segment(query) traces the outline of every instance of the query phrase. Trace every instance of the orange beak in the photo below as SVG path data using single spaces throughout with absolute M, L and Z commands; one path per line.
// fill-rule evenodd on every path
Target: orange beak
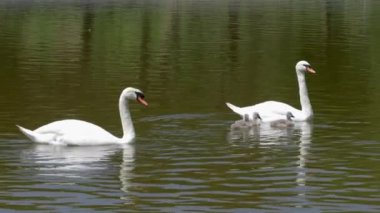
M 307 72 L 314 74 L 317 72 L 312 68 L 311 67 L 307 67 L 307 70 L 306 68 Z
M 141 97 L 137 97 L 137 101 L 141 104 L 145 106 L 148 106 L 148 103 Z

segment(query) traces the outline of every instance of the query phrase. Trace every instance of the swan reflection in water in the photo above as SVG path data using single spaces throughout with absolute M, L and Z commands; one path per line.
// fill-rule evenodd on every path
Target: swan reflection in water
M 35 179 L 39 180 L 43 179 L 48 184 L 52 184 L 79 185 L 84 182 L 87 186 L 92 186 L 96 188 L 99 182 L 101 183 L 103 178 L 108 178 L 112 179 L 116 176 L 114 168 L 117 168 L 119 180 L 121 185 L 120 189 L 129 196 L 128 190 L 130 185 L 130 180 L 133 175 L 133 171 L 135 167 L 135 144 L 124 144 L 122 145 L 92 146 L 65 146 L 43 145 L 33 145 L 32 149 L 29 149 L 23 152 L 23 159 L 34 164 Z M 112 163 L 112 158 L 119 155 L 122 151 L 122 162 Z M 127 198 L 122 197 L 124 203 Z
M 301 197 L 305 197 L 305 189 L 307 178 L 307 167 L 306 165 L 310 147 L 312 140 L 313 127 L 312 123 L 308 122 L 295 122 L 293 126 L 290 126 L 286 128 L 275 128 L 268 123 L 263 123 L 259 126 L 254 126 L 248 129 L 244 128 L 237 129 L 235 128 L 231 128 L 228 134 L 228 141 L 235 146 L 244 145 L 253 146 L 251 147 L 263 146 L 267 147 L 269 146 L 286 145 L 292 142 L 298 143 L 298 152 L 299 150 L 298 158 L 296 163 L 297 167 L 295 169 L 296 173 L 296 180 L 298 195 Z
M 306 165 L 312 140 L 312 133 L 313 129 L 312 124 L 311 124 L 307 122 L 302 122 L 300 125 L 300 137 L 298 146 L 299 148 L 297 175 L 296 182 L 298 186 L 299 187 L 300 187 L 298 195 L 301 197 L 305 197 L 305 193 L 306 189 L 304 188 L 306 185 L 307 175 L 306 171 L 307 169 Z

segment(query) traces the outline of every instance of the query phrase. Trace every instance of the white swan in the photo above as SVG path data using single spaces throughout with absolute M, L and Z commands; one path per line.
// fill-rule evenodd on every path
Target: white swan
M 301 107 L 301 111 L 285 103 L 274 101 L 268 101 L 251 106 L 245 107 L 237 107 L 230 103 L 225 104 L 233 111 L 243 117 L 246 114 L 252 115 L 253 111 L 259 113 L 262 118 L 263 122 L 278 120 L 283 118 L 288 112 L 292 113 L 294 117 L 293 121 L 306 121 L 312 119 L 313 115 L 313 111 L 308 95 L 305 77 L 306 72 L 312 73 L 316 73 L 314 69 L 310 65 L 307 61 L 299 61 L 296 65 L 296 71 L 298 82 L 299 88 L 299 92 Z
M 33 131 L 16 125 L 20 130 L 24 134 L 31 140 L 37 143 L 41 143 L 65 145 L 90 145 L 113 144 L 123 144 L 131 142 L 135 138 L 135 133 L 128 106 L 128 100 L 135 100 L 145 106 L 149 105 L 144 99 L 143 93 L 139 90 L 134 88 L 128 87 L 122 91 L 119 100 L 119 108 L 123 132 L 123 137 L 121 138 L 116 137 L 102 128 L 94 124 L 80 120 L 72 120 L 74 119 L 56 121 L 40 127 Z

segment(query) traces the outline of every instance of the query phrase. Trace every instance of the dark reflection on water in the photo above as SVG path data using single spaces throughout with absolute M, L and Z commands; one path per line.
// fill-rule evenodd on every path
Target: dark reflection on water
M 228 1 L 172 1 L 0 1 L 0 103 L 0 210 L 39 211 L 123 211 L 127 210 L 163 212 L 182 211 L 241 212 L 261 211 L 278 212 L 310 211 L 347 212 L 380 212 L 379 128 L 380 110 L 379 80 L 380 30 L 378 23 L 380 4 L 376 1 Z M 134 86 L 143 90 L 150 105 L 147 109 L 131 103 L 131 109 L 138 137 L 135 144 L 126 146 L 74 147 L 41 146 L 30 143 L 16 130 L 15 123 L 32 129 L 51 121 L 66 118 L 78 118 L 98 124 L 116 135 L 122 135 L 117 105 L 120 92 L 125 86 Z M 313 123 L 300 123 L 291 128 L 275 129 L 267 125 L 244 131 L 231 131 L 230 125 L 239 118 L 223 104 L 227 101 L 243 106 L 271 99 L 299 106 L 298 91 L 294 66 L 299 59 L 307 59 L 317 71 L 317 75 L 306 77 L 315 116 Z

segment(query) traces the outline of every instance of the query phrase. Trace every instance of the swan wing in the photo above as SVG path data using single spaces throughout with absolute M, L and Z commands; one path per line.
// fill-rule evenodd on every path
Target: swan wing
M 44 141 L 48 140 L 47 143 L 57 144 L 80 145 L 95 145 L 113 143 L 118 143 L 120 139 L 114 136 L 102 128 L 94 124 L 85 121 L 77 120 L 60 120 L 44 125 L 33 131 L 36 134 L 47 137 Z
M 302 111 L 299 110 L 285 103 L 274 101 L 267 101 L 255 105 L 244 107 L 238 107 L 230 103 L 226 103 L 227 106 L 234 112 L 242 116 L 246 115 L 247 114 L 252 118 L 254 112 L 257 112 L 260 116 L 264 122 L 278 120 L 286 118 L 286 113 L 290 112 L 294 115 L 295 119 L 293 120 L 302 120 L 304 116 L 302 112 Z
M 270 114 L 276 114 L 285 115 L 289 112 L 296 114 L 301 111 L 285 103 L 274 101 L 265 101 L 267 102 L 260 103 L 252 106 L 246 107 L 245 108 L 250 111 L 255 111 L 259 113 L 260 115 L 263 114 L 263 115 Z

